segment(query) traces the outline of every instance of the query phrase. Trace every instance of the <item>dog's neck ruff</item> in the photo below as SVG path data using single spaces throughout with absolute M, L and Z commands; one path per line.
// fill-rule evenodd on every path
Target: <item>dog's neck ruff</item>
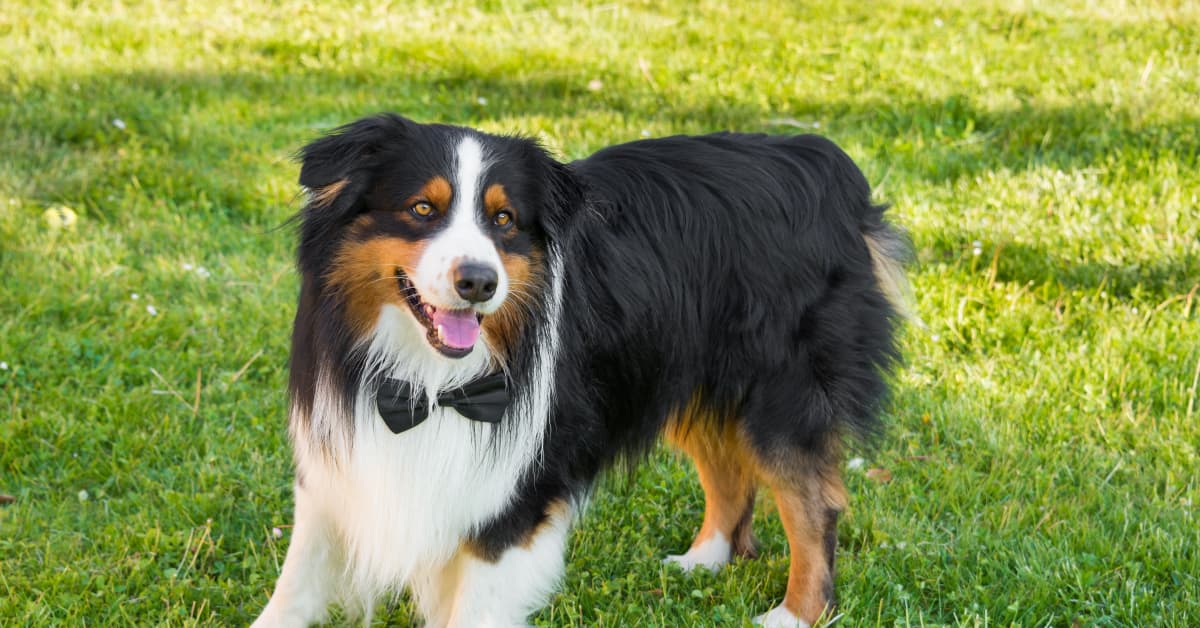
M 450 407 L 470 420 L 495 424 L 499 422 L 510 404 L 506 375 L 500 372 L 482 377 L 437 395 L 437 406 Z M 381 381 L 376 397 L 378 411 L 384 422 L 393 434 L 399 434 L 420 424 L 428 418 L 430 410 L 429 398 L 421 388 L 399 379 L 387 378 Z

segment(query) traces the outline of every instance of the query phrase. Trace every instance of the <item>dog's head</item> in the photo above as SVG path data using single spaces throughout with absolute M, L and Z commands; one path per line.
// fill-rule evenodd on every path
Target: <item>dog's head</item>
M 429 351 L 453 360 L 470 354 L 483 335 L 491 348 L 503 350 L 522 326 L 545 280 L 545 250 L 575 186 L 568 169 L 550 157 L 536 142 L 524 138 L 495 136 L 460 127 L 419 124 L 395 115 L 382 115 L 358 120 L 303 148 L 300 182 L 309 192 L 309 201 L 301 214 L 300 268 L 308 280 L 316 280 L 355 336 L 366 337 L 389 305 L 405 312 Z

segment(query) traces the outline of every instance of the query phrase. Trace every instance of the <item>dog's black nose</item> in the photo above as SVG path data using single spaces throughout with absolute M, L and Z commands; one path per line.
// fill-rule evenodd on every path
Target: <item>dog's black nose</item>
M 493 297 L 496 291 L 498 280 L 497 272 L 489 266 L 475 263 L 465 263 L 459 265 L 454 271 L 454 285 L 457 292 L 464 299 L 474 303 L 487 301 Z

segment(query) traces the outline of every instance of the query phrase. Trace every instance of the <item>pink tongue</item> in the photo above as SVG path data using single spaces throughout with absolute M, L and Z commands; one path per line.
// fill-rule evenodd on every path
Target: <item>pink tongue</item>
M 457 310 L 445 310 L 439 309 L 432 314 L 432 320 L 442 342 L 447 346 L 458 349 L 464 349 L 472 347 L 475 343 L 480 333 L 480 326 L 475 312 L 469 309 Z

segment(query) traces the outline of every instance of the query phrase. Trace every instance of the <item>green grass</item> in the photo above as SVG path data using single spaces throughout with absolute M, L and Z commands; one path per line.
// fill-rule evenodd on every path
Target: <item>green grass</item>
M 286 342 L 297 289 L 290 231 L 277 228 L 299 206 L 293 151 L 324 130 L 377 110 L 540 137 L 567 159 L 638 136 L 731 129 L 780 133 L 817 130 L 848 148 L 916 241 L 919 263 L 912 275 L 926 329 L 909 329 L 888 434 L 875 449 L 854 452 L 894 477 L 884 484 L 851 470 L 852 505 L 840 530 L 838 586 L 844 625 L 1061 626 L 1200 626 L 1200 202 L 1200 9 L 1186 1 L 879 3 L 548 3 L 504 1 L 363 8 L 334 2 L 148 2 L 133 4 L 14 0 L 0 11 L 0 345 L 0 487 L 17 501 L 0 509 L 0 625 L 245 625 L 266 601 L 288 541 L 290 458 L 284 432 Z M 572 540 L 562 591 L 535 620 L 539 625 L 736 625 L 776 603 L 786 584 L 786 544 L 767 498 L 758 509 L 763 558 L 692 577 L 659 567 L 660 556 L 685 548 L 700 519 L 703 498 L 687 462 L 663 453 L 631 477 L 605 480 Z M 48 229 L 41 213 L 63 203 L 80 214 L 74 230 Z M 376 623 L 412 625 L 410 607 L 380 611 Z

